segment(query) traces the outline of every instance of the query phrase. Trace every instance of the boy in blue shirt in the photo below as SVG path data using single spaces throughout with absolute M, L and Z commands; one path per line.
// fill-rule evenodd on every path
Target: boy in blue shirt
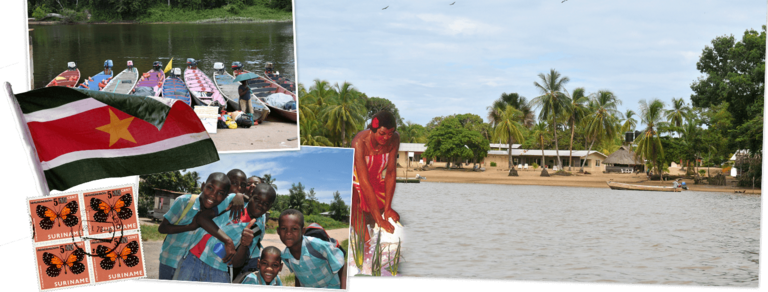
M 263 285 L 282 286 L 282 282 L 278 276 L 283 266 L 281 259 L 281 253 L 279 249 L 273 246 L 270 246 L 263 249 L 258 262 L 259 270 L 258 272 L 249 273 L 244 279 L 243 284 Z
M 346 289 L 346 264 L 342 251 L 330 243 L 317 238 L 304 236 L 304 216 L 299 210 L 289 209 L 282 212 L 279 218 L 277 232 L 281 240 L 286 246 L 281 256 L 285 264 L 296 276 L 296 286 L 324 288 Z
M 192 196 L 188 195 L 182 195 L 176 199 L 168 212 L 164 216 L 163 221 L 158 228 L 159 233 L 168 234 L 162 245 L 160 256 L 159 279 L 164 279 L 168 280 L 172 279 L 175 272 L 178 267 L 181 260 L 189 248 L 190 240 L 195 235 L 194 231 L 201 227 L 196 219 L 199 212 L 207 210 L 213 210 L 217 213 L 232 200 L 232 196 L 228 196 L 231 185 L 227 176 L 222 173 L 211 173 L 202 188 L 202 193 L 194 201 L 191 208 L 187 209 Z
M 246 208 L 246 212 L 238 218 L 231 220 L 227 213 L 212 219 L 216 226 L 231 240 L 239 243 L 231 263 L 235 267 L 241 267 L 250 261 L 250 254 L 258 257 L 260 242 L 264 235 L 266 219 L 265 214 L 274 202 L 276 194 L 273 188 L 267 185 L 258 185 L 256 193 L 251 196 Z M 178 280 L 231 283 L 228 265 L 229 260 L 226 256 L 222 258 L 216 254 L 215 249 L 216 245 L 222 242 L 218 237 L 199 231 L 192 240 L 190 249 L 179 268 Z

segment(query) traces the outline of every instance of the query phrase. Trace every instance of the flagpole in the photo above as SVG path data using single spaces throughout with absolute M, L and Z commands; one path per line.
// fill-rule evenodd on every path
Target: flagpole
M 33 168 L 33 174 L 38 190 L 42 196 L 48 196 L 50 193 L 45 177 L 44 173 L 40 164 L 35 145 L 29 131 L 26 121 L 23 116 L 21 109 L 13 93 L 10 83 L 5 82 L 5 86 L 11 106 L 11 110 L 17 122 L 17 130 L 25 143 L 27 147 L 28 160 L 30 161 Z

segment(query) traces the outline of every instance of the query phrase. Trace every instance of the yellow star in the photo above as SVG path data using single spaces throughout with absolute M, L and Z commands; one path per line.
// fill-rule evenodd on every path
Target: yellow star
M 129 118 L 121 120 L 109 109 L 110 117 L 110 123 L 106 125 L 96 128 L 96 129 L 110 134 L 110 147 L 117 142 L 120 138 L 127 140 L 131 142 L 136 143 L 135 139 L 132 136 L 128 129 L 129 126 L 134 117 Z

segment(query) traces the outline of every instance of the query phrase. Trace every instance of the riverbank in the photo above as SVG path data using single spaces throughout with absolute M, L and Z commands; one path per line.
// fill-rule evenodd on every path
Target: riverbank
M 570 176 L 554 175 L 554 171 L 549 171 L 550 177 L 540 177 L 541 169 L 518 171 L 519 177 L 509 177 L 507 171 L 493 167 L 483 172 L 474 172 L 471 168 L 453 169 L 437 168 L 426 171 L 415 171 L 409 168 L 407 176 L 411 178 L 418 174 L 427 178 L 424 182 L 463 183 L 521 185 L 555 186 L 589 188 L 608 188 L 606 182 L 610 181 L 640 185 L 657 186 L 672 186 L 672 181 L 651 181 L 647 179 L 645 174 L 629 174 L 607 173 L 579 174 L 576 167 Z M 737 191 L 749 194 L 761 194 L 761 190 L 757 187 L 754 191 L 750 188 L 732 187 L 731 182 L 733 178 L 728 177 L 726 186 L 714 186 L 703 184 L 695 185 L 692 179 L 683 179 L 691 191 L 719 192 L 732 193 Z M 397 168 L 397 177 L 406 177 L 405 168 Z M 678 174 L 679 169 L 675 168 L 670 170 L 673 175 Z M 717 170 L 712 167 L 712 171 Z
M 102 21 L 96 21 L 92 22 L 84 21 L 80 22 L 66 23 L 59 21 L 28 21 L 28 25 L 58 25 L 81 24 L 95 24 L 99 25 L 108 24 L 186 24 L 190 23 L 205 24 L 234 23 L 289 23 L 293 22 L 293 19 L 274 20 L 272 19 L 252 19 L 235 17 L 233 18 L 218 18 L 193 21 L 158 22 L 125 21 L 116 21 L 112 22 Z

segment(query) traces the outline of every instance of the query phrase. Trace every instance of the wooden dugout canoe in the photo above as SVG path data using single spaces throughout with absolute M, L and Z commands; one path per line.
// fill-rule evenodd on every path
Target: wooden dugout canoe
M 654 186 L 636 185 L 607 181 L 607 185 L 614 190 L 626 190 L 649 191 L 672 192 L 680 192 L 682 188 L 677 188 L 670 186 Z

